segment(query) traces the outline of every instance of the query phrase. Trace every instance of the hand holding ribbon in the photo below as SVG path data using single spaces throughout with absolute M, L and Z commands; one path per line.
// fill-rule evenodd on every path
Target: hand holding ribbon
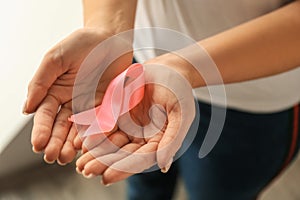
M 115 126 L 119 117 L 120 116 L 128 112 L 132 109 L 142 100 L 144 93 L 144 69 L 142 65 L 138 64 L 132 65 L 122 73 L 112 80 L 107 89 L 103 98 L 101 105 L 93 109 L 88 110 L 71 116 L 69 120 L 77 124 L 82 125 L 89 125 L 88 129 L 87 129 L 83 135 L 83 137 L 87 136 L 106 132 L 110 132 Z
M 165 173 L 169 168 L 175 155 L 182 143 L 195 116 L 195 109 L 191 86 L 181 75 L 167 67 L 155 65 L 141 65 L 137 64 L 130 67 L 115 79 L 111 83 L 103 99 L 110 97 L 110 101 L 103 101 L 100 107 L 74 115 L 71 119 L 76 123 L 89 126 L 83 135 L 84 139 L 83 144 L 88 151 L 77 160 L 77 168 L 85 176 L 89 177 L 97 175 L 103 175 L 102 179 L 105 184 L 112 183 L 124 179 L 133 174 L 142 172 L 157 164 Z M 130 73 L 135 74 L 127 85 L 125 79 Z M 115 99 L 120 101 L 116 105 L 122 105 L 114 108 L 112 102 L 116 103 Z M 119 92 L 118 84 L 123 87 L 123 92 Z M 109 113 L 110 118 L 105 119 L 106 114 Z M 115 91 L 108 91 L 114 87 Z M 107 122 L 114 122 L 108 126 Z M 144 84 L 142 80 L 142 74 L 144 77 Z M 111 103 L 105 106 L 105 102 Z M 105 131 L 112 131 L 108 133 Z

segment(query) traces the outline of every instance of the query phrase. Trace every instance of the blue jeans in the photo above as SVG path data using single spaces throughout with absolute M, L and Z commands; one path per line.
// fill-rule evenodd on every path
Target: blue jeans
M 198 154 L 210 121 L 211 110 L 211 106 L 203 103 L 199 102 L 200 112 L 200 120 L 197 134 L 192 144 L 188 149 L 178 160 L 174 162 L 168 173 L 164 174 L 159 171 L 134 175 L 128 179 L 128 194 L 127 198 L 130 200 L 167 200 L 172 199 L 178 177 L 180 176 L 184 183 L 188 196 L 190 200 L 254 200 L 264 188 L 281 172 L 285 165 L 289 163 L 295 155 L 299 146 L 297 138 L 299 131 L 295 131 L 296 119 L 299 124 L 299 117 L 294 114 L 296 109 L 292 108 L 281 112 L 269 114 L 253 114 L 241 112 L 235 110 L 227 109 L 225 125 L 219 140 L 214 148 L 205 158 L 199 159 Z

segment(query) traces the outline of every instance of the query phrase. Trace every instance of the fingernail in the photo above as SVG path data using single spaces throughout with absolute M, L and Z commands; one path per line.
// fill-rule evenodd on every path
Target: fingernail
M 32 146 L 32 151 L 35 153 L 42 153 L 42 151 L 40 151 L 36 150 L 34 146 Z
M 50 161 L 46 158 L 46 155 L 44 155 L 44 161 L 48 164 L 53 164 L 55 161 L 56 160 Z
M 82 174 L 82 172 L 80 171 L 78 167 L 76 167 L 76 171 L 78 174 Z
M 61 162 L 59 159 L 58 159 L 57 158 L 57 162 L 60 166 L 64 166 L 68 164 L 66 163 Z
M 26 100 L 23 105 L 22 113 L 25 115 L 30 115 L 28 114 L 30 113 L 26 112 L 27 106 L 27 100 Z
M 85 178 L 90 179 L 94 177 L 96 176 L 93 174 L 89 174 L 87 175 L 84 169 L 82 172 L 82 174 Z
M 166 166 L 161 169 L 162 174 L 163 173 L 167 173 L 169 170 L 172 164 L 173 160 L 174 159 L 171 159 Z
M 101 179 L 101 184 L 105 186 L 106 187 L 108 187 L 112 185 L 111 183 L 104 183 L 103 179 L 102 181 Z
M 90 174 L 84 177 L 88 178 L 86 179 L 90 179 L 95 177 L 95 175 L 94 174 Z

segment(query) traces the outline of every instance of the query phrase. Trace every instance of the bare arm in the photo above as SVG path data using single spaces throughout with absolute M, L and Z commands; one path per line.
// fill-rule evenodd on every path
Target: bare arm
M 105 30 L 111 30 L 115 32 L 113 33 L 118 33 L 122 31 L 128 30 L 133 28 L 134 24 L 135 15 L 137 0 L 83 0 L 84 25 L 86 27 L 99 27 Z
M 225 83 L 230 83 L 253 79 L 286 71 L 296 67 L 300 65 L 300 0 L 295 2 L 263 16 L 204 40 L 198 42 L 209 54 L 217 66 Z M 176 55 L 169 53 L 149 61 L 168 65 L 173 67 L 184 74 L 194 87 L 204 86 L 205 82 L 189 63 Z M 215 82 L 214 84 L 219 84 L 219 82 Z M 199 55 L 191 55 L 195 57 Z
M 72 115 L 72 92 L 75 79 L 80 66 L 82 62 L 93 48 L 101 42 L 114 35 L 122 31 L 128 30 L 133 28 L 136 5 L 137 0 L 83 0 L 84 22 L 84 28 L 77 30 L 51 48 L 44 57 L 37 71 L 29 84 L 27 99 L 24 105 L 23 113 L 31 113 L 35 112 L 31 141 L 35 152 L 44 152 L 45 155 L 44 160 L 51 163 L 58 159 L 58 163 L 65 164 L 71 162 L 76 154 L 73 144 L 73 140 L 76 134 L 76 129 L 68 120 L 68 116 Z M 131 64 L 132 60 L 132 52 L 127 55 L 124 55 L 111 64 L 107 72 L 106 81 L 104 79 L 98 92 L 104 93 L 109 80 L 113 78 Z M 115 49 L 107 49 L 102 55 L 108 55 Z

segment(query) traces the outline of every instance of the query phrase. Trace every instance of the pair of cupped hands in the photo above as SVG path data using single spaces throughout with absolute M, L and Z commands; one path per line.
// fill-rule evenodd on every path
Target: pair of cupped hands
M 52 48 L 46 54 L 28 86 L 28 93 L 23 112 L 27 114 L 35 113 L 31 139 L 34 153 L 44 153 L 44 160 L 48 163 L 56 163 L 63 165 L 71 163 L 77 155 L 77 151 L 81 150 L 81 154 L 76 161 L 76 171 L 88 178 L 96 176 L 102 176 L 102 184 L 108 185 L 124 179 L 134 174 L 142 172 L 154 166 L 163 172 L 167 172 L 186 135 L 195 114 L 193 108 L 194 104 L 191 88 L 186 87 L 187 81 L 183 78 L 176 78 L 170 73 L 162 73 L 155 63 L 163 64 L 164 55 L 146 62 L 147 67 L 146 76 L 152 78 L 152 83 L 145 85 L 143 99 L 129 113 L 131 121 L 127 123 L 134 123 L 141 128 L 141 133 L 132 133 L 130 129 L 123 130 L 117 123 L 111 131 L 88 136 L 84 136 L 85 127 L 69 121 L 70 116 L 74 114 L 74 101 L 81 96 L 91 96 L 91 102 L 81 102 L 81 104 L 95 106 L 100 105 L 109 83 L 119 74 L 128 68 L 132 63 L 133 53 L 128 52 L 120 56 L 111 63 L 97 82 L 96 90 L 83 89 L 81 94 L 73 94 L 75 82 L 83 62 L 95 47 L 110 38 L 112 34 L 94 29 L 85 28 L 75 31 Z M 156 124 L 156 115 L 165 115 L 165 120 L 163 126 L 159 128 L 155 134 L 148 135 L 143 132 L 143 128 L 150 123 Z M 98 58 L 106 59 L 119 46 L 107 45 Z M 164 74 L 166 83 L 170 85 L 155 84 L 155 77 Z M 155 108 L 158 113 L 154 114 L 150 112 L 152 105 L 160 105 Z M 175 93 L 171 88 L 179 88 Z M 183 109 L 182 105 L 189 107 Z M 89 80 L 88 75 L 84 80 Z M 184 94 L 180 94 L 183 89 Z

